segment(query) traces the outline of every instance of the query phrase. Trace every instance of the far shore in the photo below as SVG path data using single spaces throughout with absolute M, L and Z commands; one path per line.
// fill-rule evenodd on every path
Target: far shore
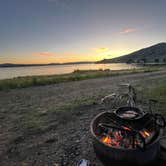
M 92 64 L 96 62 L 85 61 L 83 62 L 74 62 L 60 63 L 56 63 L 42 64 L 16 64 L 8 63 L 0 64 L 0 68 L 17 67 L 29 67 L 42 66 L 46 66 L 61 65 L 67 65 L 82 64 Z
M 56 63 L 40 64 L 16 64 L 8 63 L 0 64 L 0 68 L 4 68 L 17 67 L 34 67 L 43 66 L 47 66 L 62 65 L 71 65 L 86 64 L 111 64 L 113 63 L 103 63 L 99 61 L 100 62 L 95 61 L 97 62 L 93 61 L 83 61 L 81 62 L 72 62 L 60 63 Z M 125 63 L 128 64 L 132 64 L 140 66 L 165 66 L 166 64 L 166 63 Z M 115 63 L 117 64 L 121 62 L 115 62 L 112 64 L 116 64 Z M 123 61 L 122 63 L 124 63 Z

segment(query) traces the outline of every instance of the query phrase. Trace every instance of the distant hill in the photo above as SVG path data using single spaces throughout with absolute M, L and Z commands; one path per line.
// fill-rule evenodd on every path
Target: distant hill
M 101 61 L 97 62 L 100 63 L 166 63 L 166 43 L 161 43 L 154 45 L 150 47 L 145 48 L 123 56 L 111 59 L 105 59 Z
M 0 64 L 0 67 L 27 67 L 40 66 L 44 66 L 59 65 L 70 65 L 85 64 L 91 64 L 96 62 L 83 61 L 81 62 L 74 62 L 60 63 L 56 63 L 42 64 L 16 64 L 8 63 Z

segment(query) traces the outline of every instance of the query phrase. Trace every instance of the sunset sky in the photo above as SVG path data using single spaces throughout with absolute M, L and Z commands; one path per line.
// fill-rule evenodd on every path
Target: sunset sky
M 45 63 L 60 62 L 83 61 L 95 61 L 107 58 L 111 58 L 127 54 L 138 49 L 152 45 L 157 43 L 166 41 L 166 0 L 0 0 L 0 63 Z

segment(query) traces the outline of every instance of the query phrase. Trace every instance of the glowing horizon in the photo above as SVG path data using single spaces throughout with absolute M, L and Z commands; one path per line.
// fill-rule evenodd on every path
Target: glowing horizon
M 98 53 L 92 55 L 92 54 L 87 56 L 76 54 L 71 55 L 66 53 L 62 55 L 69 55 L 69 58 L 62 58 L 64 57 L 57 59 L 56 57 L 56 53 L 42 52 L 38 53 L 34 53 L 31 55 L 36 56 L 33 60 L 24 60 L 20 58 L 18 59 L 3 61 L 1 61 L 2 65 L 4 63 L 23 64 L 41 64 L 58 63 L 62 63 L 79 62 L 85 62 L 83 61 L 92 62 L 96 62 L 105 59 L 110 59 L 118 57 L 131 53 L 133 51 L 124 51 L 122 50 L 113 52 L 108 49 L 107 50 L 102 47 L 103 51 L 97 51 Z M 38 60 L 40 59 L 35 60 L 38 56 L 42 59 Z M 137 50 L 132 50 L 135 51 Z

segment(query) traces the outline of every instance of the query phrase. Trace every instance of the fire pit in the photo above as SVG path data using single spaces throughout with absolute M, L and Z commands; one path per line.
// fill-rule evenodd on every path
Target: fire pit
M 91 125 L 91 131 L 93 138 L 93 143 L 94 149 L 96 153 L 100 158 L 100 159 L 104 160 L 108 163 L 119 162 L 126 161 L 124 162 L 132 163 L 140 165 L 141 164 L 145 164 L 149 163 L 153 161 L 157 158 L 160 151 L 160 144 L 159 142 L 163 127 L 165 127 L 165 119 L 161 115 L 157 114 L 143 112 L 139 108 L 130 106 L 124 106 L 126 107 L 121 107 L 112 112 L 103 112 L 99 114 L 92 120 Z

